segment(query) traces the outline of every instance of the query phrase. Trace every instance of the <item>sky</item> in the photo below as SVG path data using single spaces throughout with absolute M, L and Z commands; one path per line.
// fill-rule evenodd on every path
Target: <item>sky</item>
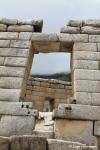
M 95 19 L 100 19 L 100 0 L 0 0 L 0 15 L 1 19 L 2 17 L 14 19 L 28 20 L 39 19 L 43 19 L 44 24 L 43 27 L 43 32 L 59 32 L 61 27 L 65 25 L 70 19 L 78 20 Z M 42 55 L 44 54 L 39 54 L 35 56 L 33 62 L 32 69 L 31 73 L 43 73 L 41 74 L 49 73 L 53 73 L 61 71 L 65 71 L 69 72 L 70 70 L 70 58 L 69 54 L 57 54 L 53 53 L 55 54 L 48 54 Z M 47 68 L 46 66 L 47 64 Z

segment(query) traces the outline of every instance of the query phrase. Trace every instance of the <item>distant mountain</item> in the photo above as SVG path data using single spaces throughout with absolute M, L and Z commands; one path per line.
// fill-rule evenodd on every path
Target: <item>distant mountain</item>
M 33 74 L 29 77 L 39 78 L 50 79 L 54 79 L 66 81 L 71 81 L 71 74 L 70 73 L 66 73 L 64 72 L 62 73 L 48 74 L 43 74 L 45 75 L 41 74 L 43 75 L 39 74 Z

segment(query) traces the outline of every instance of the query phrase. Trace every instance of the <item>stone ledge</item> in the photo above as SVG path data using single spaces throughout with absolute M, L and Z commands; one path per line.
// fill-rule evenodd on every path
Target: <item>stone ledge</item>
M 33 116 L 37 117 L 38 115 L 38 111 L 37 110 L 32 108 L 33 107 L 31 102 L 24 102 L 26 103 L 22 102 L 1 102 L 0 100 L 0 115 L 5 115 L 20 116 Z
M 58 107 L 58 109 L 55 109 L 54 112 L 54 118 L 64 118 L 68 119 L 81 120 L 100 120 L 100 114 L 99 116 L 100 112 L 100 106 L 83 105 L 75 104 L 60 104 Z
M 93 150 L 97 150 L 97 146 L 88 146 L 88 145 L 77 142 L 67 141 L 55 139 L 49 139 L 47 140 L 48 144 L 48 150 L 79 150 L 77 149 L 82 150 L 88 150 L 86 149 L 91 150 L 92 149 Z

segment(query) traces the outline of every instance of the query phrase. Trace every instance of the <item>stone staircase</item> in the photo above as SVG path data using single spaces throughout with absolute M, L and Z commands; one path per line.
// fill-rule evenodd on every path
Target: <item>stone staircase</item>
M 37 121 L 36 122 L 35 129 L 33 131 L 33 135 L 42 137 L 46 137 L 48 139 L 52 138 L 50 139 L 54 138 L 54 128 L 53 113 L 51 112 L 39 112 L 39 116 Z

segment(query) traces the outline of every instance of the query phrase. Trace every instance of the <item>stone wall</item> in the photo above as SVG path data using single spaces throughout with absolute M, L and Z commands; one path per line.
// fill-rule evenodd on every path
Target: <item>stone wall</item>
M 23 21 L 5 19 L 1 19 L 0 22 L 0 101 L 14 101 L 12 102 L 19 101 L 21 96 L 22 97 L 23 97 L 26 87 L 26 81 L 29 75 L 31 66 L 32 64 L 33 52 L 30 39 L 32 35 L 33 32 L 41 31 L 42 27 L 42 21 L 35 21 L 25 22 Z
M 73 100 L 66 104 L 59 104 L 58 108 L 54 108 L 53 115 L 54 122 L 50 117 L 49 119 L 49 123 L 54 124 L 54 136 L 55 140 L 47 140 L 47 149 L 51 150 L 55 148 L 56 149 L 64 149 L 65 145 L 69 146 L 68 141 L 81 143 L 90 146 L 96 146 L 98 141 L 98 147 L 100 147 L 100 82 L 100 20 L 72 21 L 74 20 L 69 21 L 67 25 L 61 29 L 61 33 L 36 33 L 41 31 L 42 25 L 42 21 L 20 22 L 22 21 L 14 20 L 2 19 L 0 22 L 0 136 L 4 136 L 21 135 L 21 140 L 19 137 L 18 142 L 14 144 L 18 146 L 18 150 L 28 146 L 31 149 L 30 135 L 33 135 L 33 131 L 36 125 L 36 116 L 38 119 L 38 112 L 34 108 L 31 101 L 30 103 L 27 98 L 26 101 L 28 102 L 23 102 L 26 92 L 26 84 L 29 76 L 30 70 L 32 64 L 33 54 L 41 52 L 45 53 L 54 52 L 70 52 L 72 55 L 72 80 L 73 96 Z M 33 142 L 36 145 L 41 147 L 36 149 L 43 149 L 43 147 L 39 145 L 43 140 L 39 141 L 34 139 Z M 53 101 L 53 98 L 47 96 L 45 100 Z M 48 103 L 45 103 L 46 108 L 50 109 Z M 34 81 L 36 83 L 40 85 L 45 83 Z M 9 149 L 13 149 L 13 145 L 10 143 Z M 62 87 L 60 90 L 56 88 L 57 91 L 62 92 Z M 1 140 L 1 147 L 5 142 Z M 28 138 L 24 137 L 27 133 Z M 48 87 L 48 90 L 51 90 L 50 87 Z M 35 87 L 38 85 L 34 85 L 34 89 Z M 61 94 L 61 100 L 63 97 Z M 10 138 L 10 142 L 13 141 Z M 38 92 L 35 91 L 34 94 Z M 15 142 L 18 140 L 16 138 Z M 25 140 L 25 145 L 23 143 Z M 48 118 L 45 119 L 48 121 Z M 97 150 L 97 147 L 94 149 Z M 60 99 L 60 97 L 57 98 Z M 47 109 L 44 110 L 47 111 Z
M 51 100 L 51 104 L 53 108 L 53 109 L 57 107 L 61 103 L 69 103 L 69 98 L 72 97 L 72 84 L 73 83 L 64 81 L 49 79 L 44 79 L 34 78 L 30 78 L 27 83 L 27 87 L 25 99 L 27 100 L 25 101 L 29 101 L 33 102 L 35 108 L 39 110 L 39 111 L 43 111 L 43 108 L 47 106 L 44 106 L 46 101 L 47 101 Z M 51 110 L 52 112 L 52 107 Z
M 81 150 L 97 150 L 97 147 L 95 146 L 90 147 L 87 145 L 77 142 L 66 141 L 53 139 L 47 139 L 43 137 L 39 137 L 31 136 L 32 135 L 28 136 L 27 135 L 23 136 L 11 136 L 10 138 L 4 137 L 0 137 L 0 150 L 63 150 L 61 149 L 66 150 L 78 150 L 76 149 Z
M 0 19 L 0 136 L 7 136 L 15 135 L 32 134 L 33 130 L 35 126 L 35 118 L 38 114 L 38 112 L 37 111 L 33 109 L 33 104 L 30 102 L 25 102 L 27 103 L 22 102 L 22 97 L 24 96 L 26 89 L 26 82 L 29 75 L 32 62 L 33 53 L 32 46 L 30 39 L 33 32 L 40 32 L 42 28 L 42 24 L 43 22 L 38 20 L 36 21 L 21 21 L 10 19 Z

